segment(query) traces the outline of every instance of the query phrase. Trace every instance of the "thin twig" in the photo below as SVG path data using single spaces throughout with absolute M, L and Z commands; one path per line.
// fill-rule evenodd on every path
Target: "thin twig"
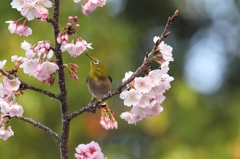
M 57 142 L 60 142 L 61 140 L 61 139 L 58 134 L 48 127 L 40 123 L 33 120 L 33 119 L 22 116 L 20 117 L 14 117 L 17 118 L 23 121 L 27 122 L 32 125 L 41 129 L 46 132 L 50 135 L 56 138 Z
M 143 73 L 143 70 L 144 72 L 146 66 L 151 62 L 151 60 L 155 54 L 155 53 L 159 51 L 158 47 L 159 45 L 170 33 L 169 29 L 178 16 L 179 12 L 180 11 L 176 10 L 172 17 L 169 17 L 163 32 L 159 39 L 157 40 L 150 53 L 146 53 L 144 60 L 141 66 L 125 81 L 115 89 L 115 90 L 104 97 L 100 99 L 96 100 L 92 100 L 87 106 L 85 106 L 78 110 L 70 114 L 69 113 L 69 118 L 72 119 L 85 112 L 95 112 L 94 110 L 99 106 L 97 105 L 115 95 L 119 94 L 122 92 L 126 85 L 133 81 L 136 77 Z
M 32 90 L 38 92 L 42 94 L 44 94 L 50 97 L 57 99 L 59 99 L 58 95 L 55 94 L 45 90 L 38 88 L 32 86 L 22 81 L 21 82 L 21 89 L 27 89 Z

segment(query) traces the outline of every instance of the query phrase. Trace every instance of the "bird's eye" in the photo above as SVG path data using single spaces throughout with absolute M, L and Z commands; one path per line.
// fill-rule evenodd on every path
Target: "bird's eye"
M 98 63 L 99 65 L 99 60 L 94 60 L 94 62 L 93 63 L 97 65 Z

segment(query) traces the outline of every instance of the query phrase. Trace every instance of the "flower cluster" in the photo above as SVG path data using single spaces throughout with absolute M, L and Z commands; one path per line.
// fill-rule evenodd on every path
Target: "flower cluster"
M 78 145 L 78 147 L 76 149 L 75 158 L 78 159 L 104 159 L 104 156 L 98 143 L 97 143 L 93 141 L 88 144 L 82 144 Z
M 5 101 L 1 98 L 0 101 L 0 138 L 4 140 L 5 140 L 10 137 L 14 135 L 13 130 L 12 132 L 11 126 L 8 125 L 10 118 L 11 117 L 18 116 L 22 116 L 23 112 L 23 110 L 22 106 L 18 104 L 13 102 L 9 103 Z
M 50 43 L 47 41 L 39 41 L 37 45 L 33 46 L 27 42 L 25 40 L 21 45 L 21 46 L 26 52 L 26 57 L 21 57 L 13 56 L 12 58 L 12 62 L 19 63 L 20 63 L 20 68 L 23 68 L 24 73 L 34 77 L 43 82 L 47 82 L 50 86 L 53 84 L 54 80 L 54 74 L 59 68 L 57 64 L 53 62 L 50 61 L 53 55 L 53 51 L 51 49 Z
M 78 65 L 74 63 L 70 63 L 69 66 L 66 64 L 65 65 L 66 68 L 68 68 L 68 73 L 70 77 L 76 80 L 79 80 L 79 78 L 76 73 L 77 73 L 77 71 Z
M 51 8 L 52 6 L 52 2 L 49 0 L 13 0 L 11 3 L 12 8 L 16 8 L 21 14 L 22 16 L 26 17 L 28 21 L 32 20 L 36 18 L 40 18 L 42 21 L 46 21 L 47 15 L 48 17 L 48 12 L 47 8 Z
M 83 53 L 87 48 L 92 49 L 94 49 L 91 47 L 91 43 L 89 44 L 83 39 L 79 37 L 75 39 L 73 38 L 69 43 L 68 40 L 70 35 L 75 35 L 76 31 L 80 26 L 81 25 L 77 24 L 78 20 L 78 17 L 77 16 L 71 17 L 73 16 L 69 16 L 68 20 L 69 20 L 67 24 L 66 24 L 63 32 L 58 34 L 57 41 L 59 44 L 63 44 L 61 46 L 61 50 L 62 52 L 67 51 L 70 55 L 72 57 L 76 57 Z
M 23 22 L 23 24 L 19 24 L 20 20 L 16 20 L 18 21 L 6 21 L 6 23 L 9 23 L 8 30 L 9 28 L 10 33 L 15 34 L 17 34 L 21 36 L 23 35 L 27 37 L 32 34 L 32 29 L 26 26 L 26 21 Z
M 13 78 L 9 79 L 9 78 L 5 76 L 3 79 L 3 83 L 0 83 L 0 138 L 4 140 L 5 140 L 11 136 L 15 135 L 14 134 L 11 128 L 12 127 L 8 125 L 10 118 L 10 117 L 19 116 L 17 117 L 22 116 L 23 112 L 24 112 L 22 106 L 15 102 L 15 98 L 20 94 L 19 90 L 21 82 L 20 81 L 18 78 Z M 1 67 L 0 68 L 1 70 L 7 61 L 5 59 L 4 61 L 0 62 Z
M 116 129 L 118 128 L 118 124 L 114 117 L 114 114 L 111 109 L 108 108 L 108 106 L 104 106 L 106 107 L 101 107 L 100 109 L 101 111 L 101 115 L 100 124 L 104 129 L 108 130 L 112 129 Z
M 160 69 L 156 69 L 149 72 L 143 77 L 136 77 L 131 83 L 127 85 L 128 89 L 123 91 L 120 95 L 120 98 L 124 100 L 124 105 L 131 107 L 131 111 L 124 112 L 119 116 L 130 124 L 133 124 L 143 119 L 155 115 L 157 115 L 164 110 L 161 105 L 165 98 L 164 94 L 170 87 L 170 83 L 174 78 L 167 74 L 169 69 L 168 67 L 169 61 L 173 61 L 172 54 L 172 48 L 162 42 L 158 47 L 160 52 L 160 56 L 162 57 L 161 61 L 161 65 Z M 129 78 L 133 73 L 131 72 L 127 72 L 123 81 L 123 82 Z M 159 38 L 154 37 L 154 43 Z
M 67 53 L 69 53 L 71 57 L 76 57 L 83 53 L 87 48 L 92 49 L 94 49 L 91 46 L 91 44 L 88 44 L 84 39 L 80 38 L 79 37 L 75 43 L 73 39 L 71 43 L 62 44 L 61 48 L 62 52 L 67 51 L 69 52 Z

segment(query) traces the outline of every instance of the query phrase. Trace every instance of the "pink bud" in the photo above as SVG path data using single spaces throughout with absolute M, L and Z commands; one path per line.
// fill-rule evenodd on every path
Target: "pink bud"
M 80 28 L 80 24 L 76 24 L 76 26 L 75 24 L 76 28 Z
M 72 23 L 67 23 L 66 25 L 69 27 L 73 26 L 72 25 Z
M 45 42 L 45 47 L 46 49 L 50 49 L 50 43 L 49 42 Z
M 59 35 L 57 38 L 57 43 L 60 44 L 61 42 L 61 37 Z
M 74 22 L 77 22 L 78 20 L 78 16 L 74 16 Z
M 68 19 L 69 20 L 73 20 L 75 18 L 73 16 L 69 16 Z

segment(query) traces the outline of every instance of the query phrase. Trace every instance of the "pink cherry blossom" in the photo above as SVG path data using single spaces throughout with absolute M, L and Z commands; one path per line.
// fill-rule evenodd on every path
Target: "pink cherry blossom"
M 18 11 L 21 11 L 22 7 L 25 2 L 24 0 L 13 0 L 11 3 L 12 8 L 16 8 Z
M 37 6 L 38 5 L 40 7 L 51 8 L 52 6 L 52 2 L 49 0 L 38 0 Z
M 11 96 L 12 96 L 13 92 L 11 92 L 4 87 L 2 83 L 0 83 L 0 95 L 1 99 L 0 100 L 2 100 L 6 98 L 6 99 Z
M 163 41 L 159 44 L 158 48 L 159 47 L 161 53 L 164 60 L 169 61 L 173 61 L 172 52 L 173 48 L 170 46 L 164 43 L 164 41 Z M 153 42 L 156 43 L 159 38 L 160 40 L 160 37 L 156 36 L 153 38 Z
M 160 50 L 160 55 L 156 55 L 159 59 L 158 63 L 161 64 L 160 69 L 151 70 L 150 72 L 143 77 L 137 77 L 132 81 L 130 86 L 127 86 L 125 90 L 120 94 L 120 98 L 124 100 L 124 105 L 131 106 L 130 110 L 121 114 L 120 117 L 125 120 L 130 124 L 136 124 L 136 122 L 154 115 L 157 115 L 163 111 L 161 104 L 165 99 L 164 93 L 171 87 L 170 83 L 175 79 L 168 75 L 169 67 L 169 61 L 173 61 L 172 52 L 172 47 L 168 45 L 163 42 L 161 42 L 158 47 L 159 52 Z M 127 80 L 131 75 L 131 74 L 126 73 L 123 82 Z M 155 36 L 153 40 L 155 44 L 160 38 Z
M 74 43 L 74 42 L 62 44 L 61 49 L 64 53 L 64 51 L 68 51 L 68 53 L 69 53 L 71 57 L 76 57 L 83 53 L 87 48 L 90 49 L 94 49 L 91 47 L 91 43 L 89 44 L 84 40 L 80 38 L 79 37 L 76 43 Z
M 156 97 L 153 91 L 150 91 L 150 92 L 143 94 L 138 104 L 136 105 L 139 107 L 143 108 L 147 107 L 151 107 L 151 103 L 155 98 Z
M 131 71 L 128 72 L 127 73 L 126 71 L 125 76 L 122 80 L 122 82 L 124 82 L 132 76 L 133 72 Z M 127 88 L 131 88 L 133 86 L 134 82 L 129 82 L 131 83 L 127 84 Z
M 30 59 L 28 60 L 29 59 L 25 60 L 19 67 L 24 69 L 23 70 L 25 74 L 30 74 L 28 75 L 34 76 L 36 71 L 36 69 L 39 64 L 39 60 L 37 59 Z
M 35 2 L 25 2 L 22 6 L 21 11 L 20 11 L 22 16 L 25 16 L 29 22 L 30 21 L 33 20 L 33 19 L 38 17 L 39 14 L 37 9 L 35 5 Z
M 17 104 L 14 104 L 10 106 L 9 113 L 10 117 L 18 116 L 19 117 L 20 115 L 21 117 L 24 111 L 21 105 Z
M 23 57 L 20 56 L 20 57 L 16 55 L 14 55 L 11 57 L 11 61 L 15 63 L 20 62 L 24 61 L 23 60 Z
M 12 6 L 12 8 L 16 8 L 21 14 L 21 15 L 26 17 L 28 21 L 33 20 L 35 18 L 39 18 L 43 21 L 46 21 L 47 15 L 48 17 L 48 12 L 47 8 L 51 8 L 52 6 L 52 2 L 49 0 L 13 0 L 11 4 Z
M 152 86 L 157 86 L 160 82 L 160 80 L 162 76 L 163 72 L 159 69 L 155 69 L 155 70 L 150 71 L 148 75 L 148 76 L 151 80 L 151 83 L 154 85 Z
M 13 34 L 17 34 L 21 36 L 23 35 L 27 37 L 28 36 L 32 34 L 32 29 L 26 26 L 26 22 L 25 20 L 23 24 L 19 24 L 19 20 L 15 21 L 6 21 L 6 23 L 10 23 L 9 24 L 8 28 L 11 33 Z
M 166 44 L 162 41 L 159 46 L 160 47 L 160 51 L 162 55 L 164 60 L 169 61 L 173 61 L 172 52 L 173 48 L 170 46 Z
M 163 74 L 161 78 L 161 81 L 164 85 L 165 90 L 169 90 L 169 88 L 171 88 L 170 82 L 171 82 L 175 79 L 167 74 Z
M 21 83 L 19 79 L 18 78 L 10 79 L 9 80 L 6 76 L 3 78 L 4 86 L 5 88 L 11 92 L 16 91 L 19 89 Z
M 10 137 L 14 135 L 14 133 L 11 128 L 11 126 L 2 126 L 0 129 L 0 138 L 4 140 L 6 140 Z
M 9 104 L 5 101 L 1 99 L 0 100 L 0 113 L 1 111 L 0 115 L 1 113 L 6 114 L 9 112 L 10 108 Z
M 17 28 L 15 32 L 17 34 L 21 36 L 22 35 L 26 36 L 27 37 L 32 34 L 32 29 L 28 27 L 27 27 L 25 23 L 21 24 L 17 27 Z
M 59 69 L 58 65 L 52 62 L 47 62 L 49 61 L 45 62 L 44 62 L 39 65 L 38 65 L 36 69 L 37 69 L 36 73 L 34 73 L 34 76 L 38 79 L 42 81 L 44 81 L 48 79 L 49 77 L 50 79 L 50 75 L 55 72 Z
M 104 159 L 104 156 L 98 143 L 97 143 L 93 141 L 88 144 L 82 144 L 78 145 L 78 147 L 76 149 L 75 158 L 78 159 Z
M 159 103 L 155 103 L 151 109 L 146 110 L 146 113 L 148 117 L 155 115 L 157 115 L 163 111 L 163 107 L 162 106 L 161 107 Z
M 86 0 L 84 4 L 82 6 L 82 13 L 87 16 L 87 15 L 97 8 L 98 7 L 102 7 L 106 4 L 106 0 Z
M 38 14 L 38 18 L 42 19 L 40 20 L 44 22 L 45 22 L 48 16 L 48 14 L 49 14 L 47 9 L 43 7 L 37 7 Z
M 11 32 L 9 33 L 13 33 L 12 34 L 16 32 L 18 26 L 19 20 L 17 21 L 7 21 L 4 23 L 9 23 L 8 30 Z
M 120 118 L 125 120 L 129 123 L 127 124 L 135 124 L 137 122 L 134 117 L 134 114 L 130 112 L 124 112 L 120 114 Z
M 151 79 L 147 76 L 143 77 L 139 77 L 135 78 L 134 82 L 134 86 L 136 90 L 141 91 L 143 93 L 148 93 L 152 88 L 153 84 L 151 83 Z
M 161 65 L 160 67 L 162 72 L 166 74 L 168 73 L 169 69 L 169 62 L 171 61 L 164 61 Z
M 138 104 L 140 100 L 142 95 L 141 92 L 134 89 L 130 89 L 129 91 L 122 91 L 120 95 L 120 98 L 124 100 L 124 105 L 129 106 L 136 105 Z
M 103 116 L 102 118 L 101 116 L 100 124 L 104 129 L 108 130 L 113 129 L 117 129 L 118 128 L 118 124 L 116 120 L 114 119 L 116 118 L 110 118 L 107 116 Z
M 120 118 L 125 120 L 129 123 L 127 124 L 137 124 L 135 123 L 141 120 L 145 117 L 145 113 L 144 109 L 137 107 L 131 107 L 133 108 L 129 111 L 121 113 Z

